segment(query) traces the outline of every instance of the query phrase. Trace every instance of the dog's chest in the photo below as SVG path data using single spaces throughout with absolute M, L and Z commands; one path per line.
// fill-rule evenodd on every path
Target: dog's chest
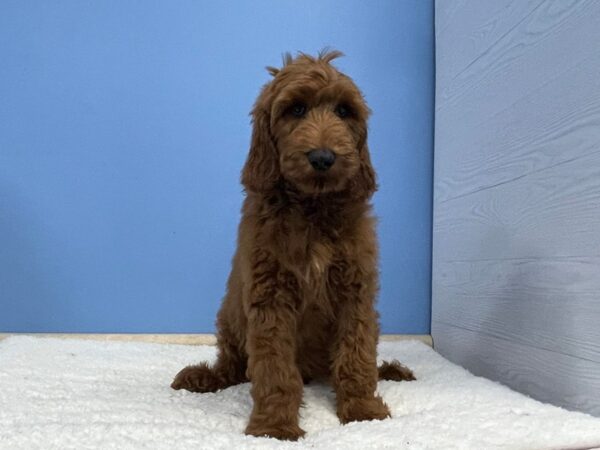
M 334 264 L 336 260 L 342 256 L 341 251 L 345 247 L 342 233 L 337 225 L 320 217 L 312 217 L 308 218 L 304 215 L 297 215 L 291 214 L 284 226 L 286 237 L 281 244 L 286 247 L 281 249 L 287 262 L 288 267 L 295 274 L 298 280 L 299 287 L 308 293 L 312 300 L 325 300 L 321 297 L 326 295 L 327 285 L 330 269 Z
M 325 287 L 326 281 L 330 267 L 333 263 L 336 251 L 332 241 L 317 231 L 309 229 L 303 233 L 299 233 L 292 242 L 288 252 L 290 269 L 295 273 L 300 285 L 315 293 Z
M 322 242 L 312 242 L 314 243 L 309 243 L 306 257 L 304 271 L 306 280 L 313 283 L 321 281 L 325 277 L 333 259 L 333 251 L 332 246 Z

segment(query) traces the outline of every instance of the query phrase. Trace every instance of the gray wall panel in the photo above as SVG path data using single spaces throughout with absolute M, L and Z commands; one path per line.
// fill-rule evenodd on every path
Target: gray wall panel
M 436 140 L 458 151 L 437 154 L 436 167 L 444 169 L 435 186 L 435 199 L 444 200 L 469 193 L 481 186 L 494 185 L 551 165 L 562 158 L 558 149 L 547 149 L 548 156 L 538 155 L 539 160 L 532 166 L 524 157 L 520 168 L 512 167 L 509 155 L 519 157 L 519 147 L 524 151 L 533 146 L 530 139 L 543 140 L 557 127 L 566 135 L 576 119 L 570 116 L 580 110 L 580 96 L 592 96 L 585 106 L 597 109 L 591 113 L 596 120 L 600 82 L 598 75 L 598 50 L 600 9 L 595 1 L 541 1 L 534 8 L 530 2 L 481 0 L 466 3 L 460 12 L 456 12 L 443 31 L 436 30 L 436 120 L 443 119 L 442 126 L 436 128 Z M 513 25 L 494 22 L 494 13 L 501 5 L 515 14 L 509 15 Z M 473 45 L 455 45 L 458 36 L 467 36 Z M 453 1 L 437 1 L 436 15 Z M 511 147 L 499 153 L 498 142 Z M 571 153 L 570 142 L 564 142 L 565 153 Z M 477 20 L 469 24 L 473 9 L 477 14 Z M 575 125 L 586 126 L 580 116 Z M 488 41 L 486 45 L 474 44 L 481 40 Z M 462 61 L 460 65 L 454 65 L 455 57 Z M 464 137 L 473 141 L 463 142 Z
M 437 350 L 476 373 L 500 381 L 537 398 L 600 415 L 600 46 L 600 1 L 517 1 L 499 0 L 458 1 L 436 1 L 436 87 L 432 333 Z
M 598 376 L 598 363 L 518 343 L 511 340 L 499 339 L 484 333 L 474 331 L 435 321 L 436 332 L 445 338 L 433 340 L 436 350 L 445 355 L 451 355 L 450 359 L 455 363 L 465 366 L 475 374 L 496 380 L 541 401 L 549 402 L 570 409 L 576 409 L 600 416 L 600 407 L 597 394 L 600 390 L 600 380 Z M 457 353 L 456 348 L 462 349 Z

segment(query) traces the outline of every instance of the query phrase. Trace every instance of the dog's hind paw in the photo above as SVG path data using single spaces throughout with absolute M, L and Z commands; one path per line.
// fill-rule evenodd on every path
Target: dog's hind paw
M 183 389 L 193 392 L 205 393 L 206 392 L 214 392 L 223 388 L 224 383 L 222 381 L 206 363 L 203 363 L 198 365 L 186 367 L 179 372 L 171 384 L 171 388 L 176 390 Z
M 385 361 L 378 368 L 379 380 L 405 381 L 412 381 L 416 380 L 416 379 L 411 369 L 403 365 L 397 360 L 393 360 L 390 362 Z

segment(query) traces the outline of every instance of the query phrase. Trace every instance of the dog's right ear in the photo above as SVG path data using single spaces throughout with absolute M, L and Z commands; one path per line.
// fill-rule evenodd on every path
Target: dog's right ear
M 253 129 L 249 154 L 242 172 L 241 181 L 247 191 L 259 193 L 264 193 L 274 189 L 280 178 L 280 171 L 277 151 L 270 130 L 270 122 L 269 115 L 265 109 L 257 105 L 252 112 L 252 117 Z

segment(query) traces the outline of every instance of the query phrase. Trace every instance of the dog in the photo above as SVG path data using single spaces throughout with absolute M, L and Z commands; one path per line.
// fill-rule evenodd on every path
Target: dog
M 245 434 L 296 441 L 305 434 L 298 424 L 304 384 L 316 379 L 331 382 L 336 394 L 336 411 L 341 423 L 388 418 L 390 410 L 376 391 L 378 379 L 395 380 L 415 380 L 412 371 L 395 360 L 377 367 L 378 319 L 375 303 L 378 286 L 378 246 L 370 198 L 378 187 L 367 144 L 367 120 L 370 112 L 360 91 L 351 79 L 330 64 L 342 52 L 325 50 L 314 57 L 300 52 L 296 57 L 285 54 L 283 68 L 266 67 L 273 79 L 263 87 L 251 113 L 253 126 L 250 149 L 241 178 L 246 193 L 239 227 L 238 244 L 227 285 L 227 290 L 217 317 L 217 360 L 213 365 L 203 364 L 186 367 L 177 374 L 171 387 L 196 392 L 212 392 L 251 380 L 252 411 Z

